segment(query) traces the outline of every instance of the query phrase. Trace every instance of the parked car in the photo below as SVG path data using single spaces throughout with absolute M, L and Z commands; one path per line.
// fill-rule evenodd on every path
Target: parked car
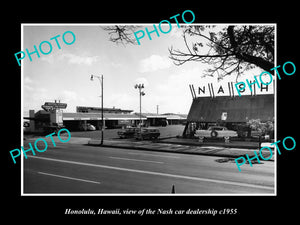
M 91 125 L 93 124 L 87 123 L 86 125 L 82 124 L 80 128 L 80 130 L 87 131 L 95 131 L 96 130 L 95 126 Z
M 138 128 L 136 132 L 135 133 L 134 137 L 137 139 L 141 140 L 148 139 L 156 139 L 160 136 L 160 132 L 159 129 L 153 128 Z
M 251 130 L 251 137 L 253 137 L 260 138 L 258 137 L 263 135 L 262 132 L 254 130 Z
M 140 129 L 136 127 L 130 127 L 128 128 L 127 128 L 117 132 L 117 134 L 118 134 L 120 138 L 133 138 L 136 131 Z
M 43 132 L 45 135 L 51 133 L 55 132 L 55 135 L 57 135 L 57 133 L 58 133 L 60 129 L 65 128 L 65 126 L 61 123 L 53 123 L 50 125 L 48 124 L 43 127 Z
M 203 142 L 204 138 L 224 138 L 225 142 L 229 142 L 231 136 L 232 137 L 237 137 L 238 135 L 236 131 L 230 130 L 223 126 L 212 126 L 205 130 L 200 130 L 202 129 L 196 130 L 195 135 L 197 137 L 199 137 L 199 141 L 202 142 Z

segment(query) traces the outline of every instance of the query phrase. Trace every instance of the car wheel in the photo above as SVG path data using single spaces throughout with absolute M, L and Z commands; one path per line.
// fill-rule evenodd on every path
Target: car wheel
M 224 137 L 225 143 L 229 143 L 230 141 L 230 137 Z
M 211 133 L 211 137 L 215 138 L 219 135 L 218 134 L 217 132 L 213 130 Z

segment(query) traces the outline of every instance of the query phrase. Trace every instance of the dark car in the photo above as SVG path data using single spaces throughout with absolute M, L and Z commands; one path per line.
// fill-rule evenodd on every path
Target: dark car
M 123 130 L 117 132 L 117 134 L 118 134 L 120 138 L 133 138 L 136 131 L 140 129 L 135 127 L 129 127 L 131 128 L 127 128 Z
M 159 129 L 153 128 L 145 128 L 139 129 L 138 127 L 137 131 L 134 136 L 135 136 L 135 138 L 140 140 L 149 139 L 156 139 L 160 136 L 160 132 Z

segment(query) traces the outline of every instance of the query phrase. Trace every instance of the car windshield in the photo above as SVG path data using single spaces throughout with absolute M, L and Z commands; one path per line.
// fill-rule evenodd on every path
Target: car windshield
M 219 131 L 224 129 L 221 127 L 216 127 L 212 129 L 217 130 Z
M 208 130 L 214 130 L 218 131 L 227 130 L 227 128 L 225 127 L 209 127 Z

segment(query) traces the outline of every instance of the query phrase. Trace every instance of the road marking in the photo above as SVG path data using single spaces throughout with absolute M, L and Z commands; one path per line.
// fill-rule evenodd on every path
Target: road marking
M 202 149 L 214 149 L 214 150 L 216 149 L 221 150 L 219 149 L 224 149 L 225 147 L 211 146 L 201 146 Z
M 161 155 L 152 154 L 140 153 L 128 153 L 126 154 L 139 155 L 143 155 L 150 156 L 159 157 L 174 158 L 178 159 L 181 157 L 175 156 Z
M 257 188 L 269 190 L 275 190 L 273 189 L 275 188 L 266 186 L 253 184 L 245 183 L 230 181 L 221 180 L 205 178 L 196 177 L 181 175 L 165 173 L 148 171 L 143 170 L 131 169 L 119 167 L 103 165 L 88 163 L 80 162 L 65 160 L 35 156 L 28 155 L 27 157 L 30 158 L 38 159 L 57 162 L 72 164 L 78 165 L 95 167 L 109 169 L 124 171 L 131 172 L 147 174 L 153 175 L 157 175 L 161 176 L 178 178 L 185 179 L 200 181 L 204 181 L 208 182 L 224 184 L 239 186 L 241 186 L 251 188 Z
M 89 180 L 87 180 L 76 178 L 65 176 L 53 174 L 41 172 L 38 172 L 39 174 L 51 176 L 62 178 L 73 180 L 86 182 L 91 183 L 100 184 L 100 182 L 93 181 Z
M 136 161 L 144 162 L 157 163 L 162 164 L 165 162 L 152 161 L 146 160 L 132 159 L 128 158 L 116 157 L 110 157 L 108 158 L 119 159 L 123 160 Z

